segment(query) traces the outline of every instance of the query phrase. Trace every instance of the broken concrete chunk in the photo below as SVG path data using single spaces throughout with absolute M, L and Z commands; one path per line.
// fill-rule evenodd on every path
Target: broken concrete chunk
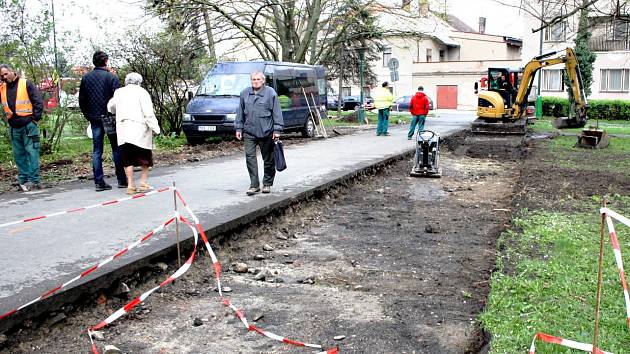
M 234 271 L 237 273 L 246 273 L 248 270 L 248 265 L 244 263 L 240 262 L 238 263 L 236 263 L 234 267 Z
M 266 251 L 273 251 L 274 249 L 271 245 L 267 244 L 264 244 L 263 246 L 263 250 Z
M 123 352 L 118 348 L 112 345 L 106 345 L 104 349 L 104 354 L 122 354 Z

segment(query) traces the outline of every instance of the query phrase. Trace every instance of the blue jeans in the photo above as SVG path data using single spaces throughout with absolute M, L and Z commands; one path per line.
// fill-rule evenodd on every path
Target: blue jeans
M 424 126 L 426 117 L 425 115 L 413 115 L 412 118 L 410 128 L 408 134 L 408 138 L 410 138 L 414 136 L 416 124 L 418 125 L 418 131 L 420 131 L 424 130 Z
M 92 164 L 95 185 L 101 185 L 105 183 L 102 164 L 103 158 L 104 136 L 104 130 L 101 120 L 97 121 L 91 121 L 91 126 L 93 143 Z M 112 149 L 113 160 L 114 160 L 116 174 L 119 185 L 127 185 L 127 180 L 122 163 L 122 155 L 117 143 L 117 138 L 116 134 L 108 134 L 108 138 Z
M 382 135 L 386 135 L 387 133 L 388 128 L 389 108 L 384 108 L 386 109 L 379 109 L 378 112 L 378 118 L 376 134 L 377 136 Z
M 31 122 L 25 126 L 20 128 L 10 128 L 10 132 L 13 154 L 16 165 L 18 169 L 18 183 L 23 184 L 30 182 L 36 184 L 40 183 L 39 159 L 40 141 L 38 125 L 33 122 Z

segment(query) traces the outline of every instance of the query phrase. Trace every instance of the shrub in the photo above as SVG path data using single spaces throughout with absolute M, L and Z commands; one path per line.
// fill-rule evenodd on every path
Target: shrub
M 608 120 L 630 120 L 630 100 L 616 100 L 594 99 L 589 101 L 588 119 L 596 119 L 596 118 Z M 567 116 L 570 109 L 568 99 L 555 97 L 543 97 L 543 115 L 548 116 Z

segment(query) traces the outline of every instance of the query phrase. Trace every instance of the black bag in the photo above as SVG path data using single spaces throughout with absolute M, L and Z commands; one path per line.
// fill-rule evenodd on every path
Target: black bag
M 280 140 L 276 140 L 274 144 L 274 152 L 275 166 L 277 171 L 282 171 L 286 169 L 287 168 L 286 161 L 284 155 L 283 145 L 281 141 Z
M 116 116 L 111 114 L 109 114 L 102 116 L 102 118 L 101 118 L 105 134 L 109 135 L 114 134 L 116 134 Z

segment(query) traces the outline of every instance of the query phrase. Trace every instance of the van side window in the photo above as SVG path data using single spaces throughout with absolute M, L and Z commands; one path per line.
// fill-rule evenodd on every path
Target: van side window
M 276 90 L 282 108 L 285 109 L 293 107 L 292 93 L 295 89 L 293 88 L 295 79 L 290 76 L 283 75 L 280 73 L 276 72 Z

